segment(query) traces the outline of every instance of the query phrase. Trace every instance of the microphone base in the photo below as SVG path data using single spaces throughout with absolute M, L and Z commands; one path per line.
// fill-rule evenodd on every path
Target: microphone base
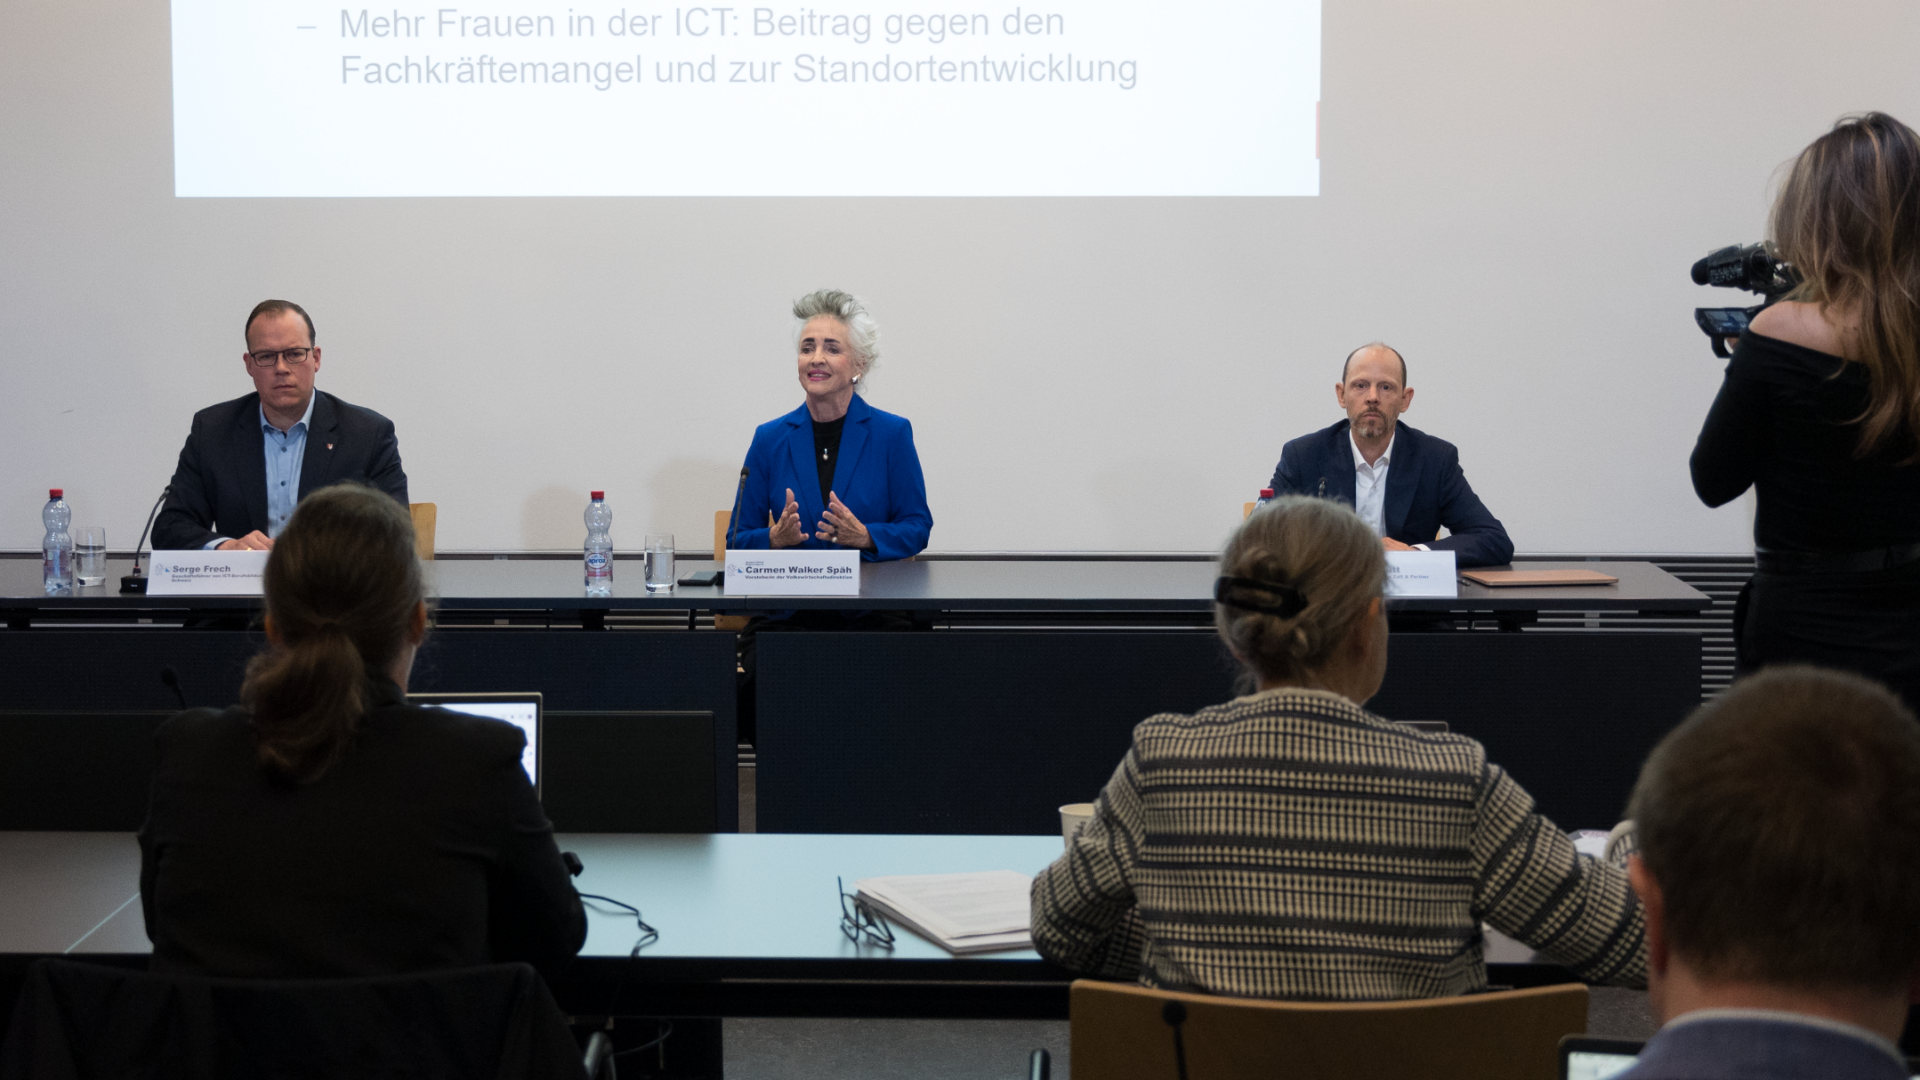
M 119 592 L 123 594 L 146 594 L 148 579 L 142 575 L 127 575 L 122 577 Z

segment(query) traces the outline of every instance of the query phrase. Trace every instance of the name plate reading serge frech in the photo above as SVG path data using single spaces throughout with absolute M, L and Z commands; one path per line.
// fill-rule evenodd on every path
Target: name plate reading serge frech
M 1386 553 L 1388 575 L 1387 595 L 1391 597 L 1458 597 L 1456 557 L 1454 551 L 1390 551 Z
M 859 596 L 860 553 L 856 551 L 794 549 L 777 550 L 729 550 L 726 554 L 722 593 L 730 596 Z
M 262 577 L 269 554 L 265 551 L 217 551 L 157 551 L 152 553 L 147 592 L 148 596 L 258 596 L 262 594 Z

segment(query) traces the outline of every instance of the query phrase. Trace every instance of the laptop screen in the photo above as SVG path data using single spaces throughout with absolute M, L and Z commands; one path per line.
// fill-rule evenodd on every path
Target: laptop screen
M 1570 1050 L 1565 1057 L 1564 1080 L 1608 1080 L 1632 1067 L 1637 1061 L 1636 1054 L 1589 1050 Z
M 505 721 L 521 728 L 527 739 L 521 762 L 538 796 L 541 785 L 540 756 L 541 744 L 542 695 L 537 692 L 517 693 L 482 693 L 408 694 L 409 704 L 441 707 L 456 711 Z

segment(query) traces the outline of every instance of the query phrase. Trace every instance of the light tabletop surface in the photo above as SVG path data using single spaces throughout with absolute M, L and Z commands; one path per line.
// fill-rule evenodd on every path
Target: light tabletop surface
M 586 868 L 575 884 L 584 893 L 599 893 L 638 907 L 661 937 L 640 953 L 645 958 L 732 961 L 920 961 L 953 959 L 946 951 L 903 928 L 895 927 L 896 947 L 890 951 L 851 942 L 841 931 L 835 875 L 853 892 L 855 880 L 874 876 L 1011 869 L 1032 876 L 1059 856 L 1064 846 L 1059 836 L 917 836 L 778 834 L 653 835 L 562 834 L 559 846 L 578 854 Z M 139 852 L 133 833 L 0 831 L 0 954 L 138 954 L 150 951 L 138 894 Z M 589 900 L 589 934 L 582 956 L 626 957 L 638 938 L 632 915 Z M 1532 951 L 1496 933 L 1488 938 L 1489 962 L 1525 963 Z M 1040 961 L 1031 948 L 967 956 L 968 961 Z
M 638 907 L 661 936 L 641 956 L 688 959 L 920 960 L 949 958 L 948 952 L 900 927 L 893 951 L 855 945 L 841 932 L 836 874 L 852 892 L 856 879 L 875 876 L 1008 869 L 1034 875 L 1062 852 L 1059 836 L 874 836 L 781 834 L 644 835 L 577 834 L 559 836 L 560 846 L 579 855 L 586 869 L 574 882 L 581 892 L 602 894 Z M 130 833 L 0 832 L 0 953 L 143 953 L 150 950 L 138 897 L 139 849 Z M 626 957 L 637 939 L 633 917 L 611 906 L 589 900 L 589 937 L 581 955 Z M 967 958 L 1038 961 L 1032 950 L 1011 950 Z

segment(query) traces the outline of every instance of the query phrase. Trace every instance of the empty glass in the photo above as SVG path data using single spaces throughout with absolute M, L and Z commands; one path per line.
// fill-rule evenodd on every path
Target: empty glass
M 106 543 L 104 527 L 84 527 L 73 530 L 75 545 L 75 583 L 79 586 L 93 586 L 102 584 L 106 577 Z
M 645 539 L 644 557 L 645 561 L 645 583 L 647 591 L 651 593 L 670 591 L 675 583 L 674 548 L 674 537 L 670 534 L 648 534 Z

